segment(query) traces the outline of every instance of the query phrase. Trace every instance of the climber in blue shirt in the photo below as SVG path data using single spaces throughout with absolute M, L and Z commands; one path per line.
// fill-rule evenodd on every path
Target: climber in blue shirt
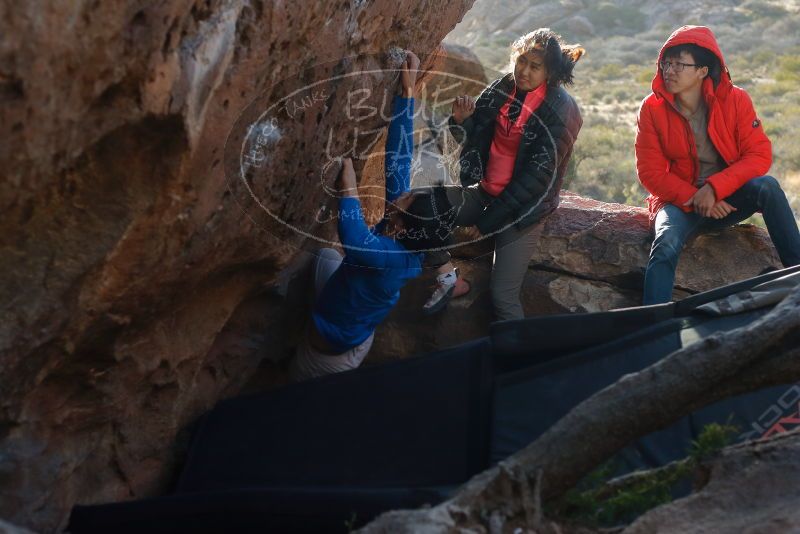
M 414 87 L 420 62 L 416 55 L 408 51 L 401 70 L 402 96 L 395 96 L 385 151 L 386 213 L 382 221 L 372 229 L 366 226 L 358 197 L 356 175 L 350 158 L 344 159 L 339 182 L 343 195 L 339 203 L 338 232 L 345 254 L 344 258 L 333 248 L 323 248 L 317 253 L 312 271 L 315 296 L 308 335 L 304 337 L 291 364 L 291 374 L 296 381 L 359 367 L 371 347 L 375 329 L 384 319 L 399 299 L 400 291 L 406 282 L 422 273 L 423 251 L 443 246 L 450 235 L 445 232 L 437 232 L 436 203 L 446 201 L 437 193 L 409 193 L 413 150 Z

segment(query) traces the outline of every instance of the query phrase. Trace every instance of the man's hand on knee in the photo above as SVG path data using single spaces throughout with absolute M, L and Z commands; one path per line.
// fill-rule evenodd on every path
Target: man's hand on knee
M 712 217 L 712 210 L 717 203 L 716 195 L 712 186 L 708 184 L 704 184 L 684 205 L 693 207 L 694 211 L 705 217 Z
M 724 200 L 716 203 L 713 207 L 711 211 L 711 217 L 715 219 L 721 219 L 727 216 L 731 213 L 738 210 Z

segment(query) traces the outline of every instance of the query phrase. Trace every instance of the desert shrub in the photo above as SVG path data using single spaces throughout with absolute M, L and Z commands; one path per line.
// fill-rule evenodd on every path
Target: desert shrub
M 658 470 L 647 472 L 625 484 L 609 487 L 605 484 L 623 471 L 624 462 L 617 456 L 596 469 L 563 497 L 549 506 L 549 515 L 565 518 L 595 527 L 602 526 L 614 526 L 629 523 L 640 515 L 657 506 L 672 501 L 675 490 L 682 484 L 686 486 L 697 467 L 704 461 L 717 455 L 723 448 L 731 443 L 739 428 L 729 424 L 712 423 L 705 426 L 697 439 L 691 443 L 685 459 Z
M 758 85 L 753 91 L 758 94 L 758 96 L 765 99 L 781 97 L 786 94 L 797 90 L 797 83 L 786 81 L 778 81 L 774 83 L 763 83 Z
M 611 94 L 616 102 L 625 102 L 628 97 L 628 92 L 625 88 L 621 87 L 617 87 L 612 90 Z
M 586 10 L 586 15 L 600 32 L 604 32 L 615 30 L 620 33 L 627 34 L 636 33 L 644 30 L 647 20 L 646 15 L 637 9 L 632 7 L 628 7 L 618 6 L 610 2 L 601 2 L 592 6 Z
M 751 20 L 757 18 L 764 18 L 764 17 L 776 19 L 786 17 L 789 13 L 784 6 L 765 0 L 749 0 L 741 6 L 745 12 L 750 16 Z
M 637 83 L 646 85 L 649 87 L 653 78 L 655 75 L 655 66 L 651 67 L 643 67 L 639 66 L 633 78 Z
M 640 205 L 646 193 L 637 180 L 633 155 L 633 144 L 635 135 L 631 128 L 611 122 L 599 122 L 584 127 L 575 146 L 573 157 L 575 164 L 565 179 L 565 187 L 580 194 L 605 201 Z
M 777 71 L 774 78 L 779 81 L 785 81 L 796 82 L 800 81 L 800 57 L 793 55 L 786 56 L 779 57 Z
M 594 77 L 599 80 L 604 80 L 604 81 L 617 79 L 621 77 L 623 72 L 622 64 L 614 63 L 608 63 L 603 65 L 594 71 Z

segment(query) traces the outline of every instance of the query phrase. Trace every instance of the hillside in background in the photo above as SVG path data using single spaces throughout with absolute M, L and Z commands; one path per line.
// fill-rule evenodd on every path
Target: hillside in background
M 796 213 L 800 212 L 800 102 L 800 1 L 771 2 L 766 0 L 686 1 L 679 10 L 674 4 L 647 0 L 622 0 L 614 2 L 590 2 L 586 0 L 559 0 L 535 3 L 529 0 L 478 0 L 460 24 L 448 35 L 446 42 L 470 47 L 490 71 L 505 71 L 508 63 L 509 44 L 520 35 L 539 27 L 549 27 L 560 33 L 568 43 L 581 43 L 588 52 L 576 68 L 576 82 L 571 91 L 579 101 L 585 121 L 574 155 L 572 168 L 564 187 L 600 200 L 642 205 L 646 193 L 636 180 L 633 149 L 636 112 L 641 101 L 649 92 L 659 48 L 674 29 L 685 24 L 705 24 L 715 32 L 728 64 L 734 83 L 748 90 L 773 144 L 774 160 L 771 172 L 780 180 Z

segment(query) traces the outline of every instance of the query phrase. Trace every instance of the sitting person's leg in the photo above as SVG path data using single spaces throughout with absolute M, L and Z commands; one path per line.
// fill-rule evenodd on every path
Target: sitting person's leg
M 512 226 L 498 234 L 495 239 L 495 252 L 491 275 L 490 287 L 496 320 L 511 320 L 524 318 L 524 312 L 520 299 L 520 292 L 536 243 L 533 230 L 536 226 L 530 226 L 520 231 Z
M 686 213 L 676 206 L 668 204 L 657 213 L 655 221 L 655 236 L 651 249 L 645 275 L 644 286 L 643 304 L 647 305 L 663 303 L 671 301 L 676 269 L 679 256 L 686 241 L 703 223 L 703 217 L 695 213 Z
M 725 200 L 738 210 L 724 218 L 717 220 L 709 220 L 705 226 L 712 228 L 729 226 L 745 220 L 758 210 L 762 213 L 767 229 L 784 267 L 788 267 L 800 264 L 800 232 L 794 215 L 784 193 L 777 180 L 769 175 L 751 179 Z

